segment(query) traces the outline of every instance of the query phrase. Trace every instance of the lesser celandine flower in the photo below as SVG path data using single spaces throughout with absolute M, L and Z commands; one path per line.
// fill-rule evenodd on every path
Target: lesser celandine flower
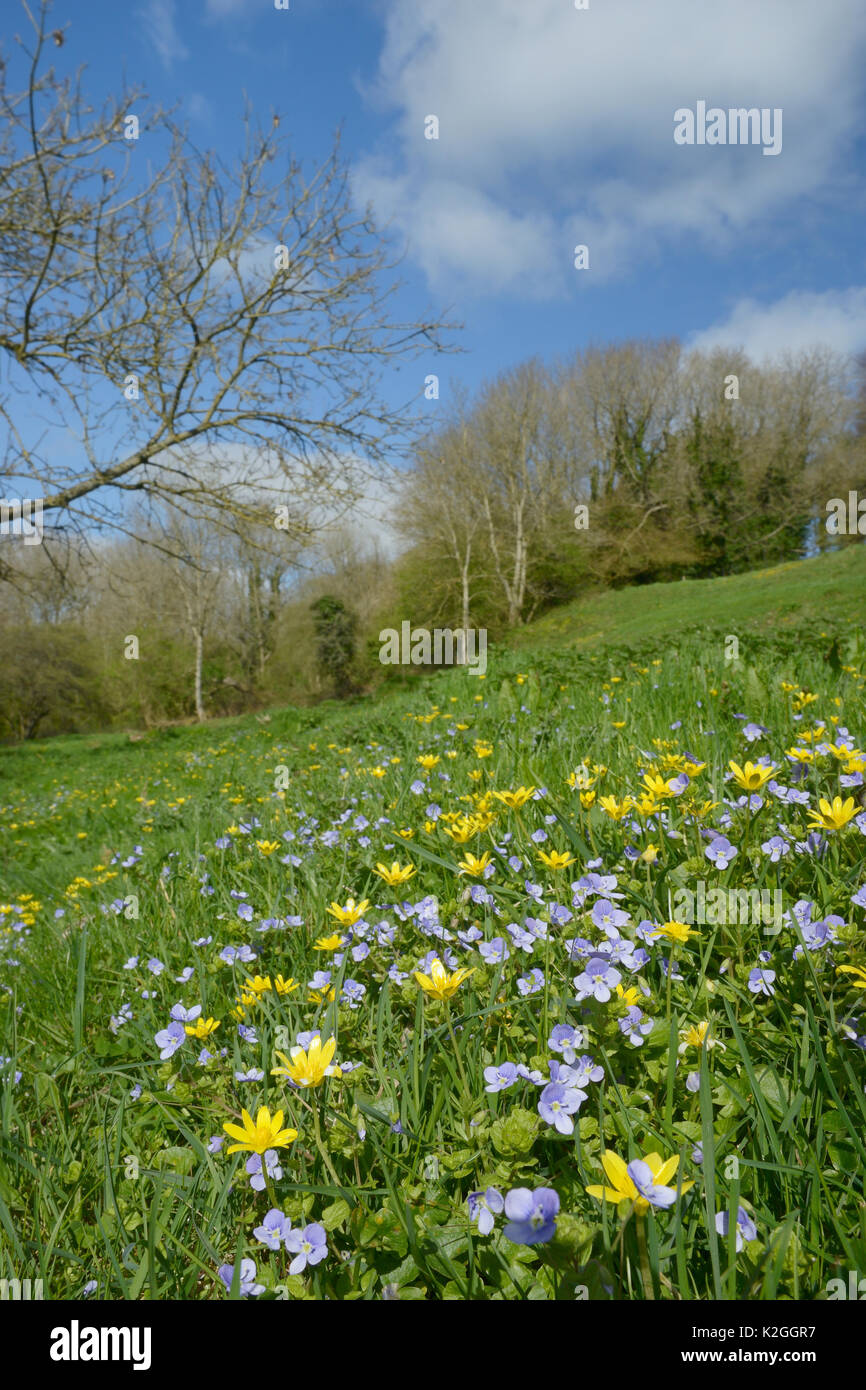
M 473 854 L 467 853 L 464 859 L 459 861 L 460 873 L 475 877 L 481 877 L 491 860 L 491 855 L 489 851 L 483 854 L 480 858 L 476 858 Z
M 822 828 L 828 830 L 840 830 L 858 813 L 853 796 L 844 801 L 837 794 L 831 803 L 825 798 L 820 798 L 818 811 L 812 810 L 809 813 L 814 828 Z
M 398 886 L 408 881 L 417 871 L 415 867 L 411 865 L 401 867 L 398 861 L 393 861 L 390 868 L 385 864 L 378 862 L 374 871 L 389 886 Z
M 356 905 L 354 898 L 349 898 L 344 907 L 333 901 L 327 911 L 341 926 L 353 926 L 362 918 L 364 913 L 369 906 L 369 900 L 365 899 Z
M 431 964 L 429 976 L 419 971 L 414 972 L 416 979 L 424 992 L 428 994 L 434 999 L 443 1000 L 450 998 L 464 981 L 474 972 L 474 968 L 461 967 L 452 973 L 448 972 L 440 960 L 436 957 Z
M 298 1131 L 291 1128 L 283 1128 L 284 1111 L 279 1109 L 272 1117 L 268 1107 L 260 1107 L 255 1123 L 247 1110 L 242 1110 L 243 1127 L 227 1122 L 222 1126 L 229 1136 L 239 1141 L 229 1147 L 226 1151 L 228 1155 L 238 1152 L 245 1151 L 261 1155 L 271 1148 L 275 1149 L 290 1145 L 298 1136 Z
M 679 1035 L 683 1040 L 678 1049 L 680 1056 L 692 1047 L 699 1049 L 705 1046 L 708 1050 L 718 1045 L 722 1051 L 726 1050 L 725 1045 L 708 1036 L 710 1023 L 706 1021 L 679 1031 Z
M 220 1021 L 211 1018 L 206 1019 L 198 1018 L 193 1025 L 188 1024 L 184 1025 L 184 1030 L 187 1035 L 202 1040 L 208 1037 L 220 1027 Z
M 271 1070 L 272 1075 L 287 1079 L 302 1088 L 316 1087 L 327 1077 L 333 1076 L 338 1079 L 343 1075 L 340 1068 L 331 1064 L 336 1048 L 336 1038 L 332 1036 L 324 1045 L 318 1033 L 310 1042 L 307 1051 L 298 1045 L 291 1049 L 291 1061 L 280 1051 L 275 1052 L 284 1065 Z
M 539 855 L 540 860 L 551 869 L 556 870 L 566 868 L 577 862 L 575 857 L 566 852 L 562 852 L 552 851 L 548 853 L 541 851 Z
M 318 951 L 325 951 L 332 952 L 338 950 L 343 943 L 344 938 L 340 933 L 335 933 L 328 936 L 320 938 L 315 942 L 314 949 Z
M 652 1206 L 664 1208 L 674 1205 L 677 1190 L 666 1185 L 678 1170 L 679 1156 L 675 1155 L 665 1161 L 655 1152 L 648 1154 L 641 1160 L 635 1160 L 627 1165 L 613 1150 L 606 1150 L 600 1161 L 610 1186 L 593 1185 L 586 1188 L 587 1193 L 595 1198 L 617 1204 L 633 1203 L 636 1211 L 643 1214 Z M 692 1179 L 682 1183 L 680 1191 L 684 1192 L 694 1185 Z
M 742 789 L 748 791 L 759 791 L 773 776 L 777 770 L 775 766 L 766 767 L 747 761 L 742 768 L 733 761 L 729 761 L 729 767 L 735 780 Z
M 521 785 L 517 790 L 496 791 L 492 794 L 510 809 L 517 809 L 521 807 L 535 794 L 536 787 L 527 787 Z
M 837 967 L 837 973 L 846 973 L 855 976 L 855 979 L 851 981 L 853 988 L 858 989 L 866 990 L 866 969 L 859 967 L 848 965 Z
M 686 924 L 675 921 L 671 921 L 654 929 L 647 934 L 648 938 L 661 936 L 678 943 L 686 943 L 691 936 L 701 934 Z
M 286 979 L 279 973 L 274 980 L 274 987 L 278 995 L 284 995 L 294 991 L 299 987 L 299 982 L 292 977 Z

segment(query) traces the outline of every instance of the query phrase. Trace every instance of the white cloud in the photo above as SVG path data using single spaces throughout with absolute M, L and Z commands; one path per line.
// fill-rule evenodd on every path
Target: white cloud
M 176 25 L 175 0 L 150 0 L 137 12 L 161 61 L 166 68 L 170 68 L 173 62 L 185 60 L 190 55 L 180 36 Z
M 569 274 L 573 244 L 589 243 L 593 273 L 600 278 L 633 267 L 647 254 L 687 234 L 707 245 L 728 245 L 802 198 L 830 190 L 862 120 L 866 8 L 844 0 L 732 0 L 720 7 L 688 0 L 624 0 L 578 12 L 564 0 L 483 0 L 385 0 L 386 32 L 377 77 L 365 93 L 374 106 L 396 112 L 393 148 L 359 165 L 356 191 L 398 222 L 430 279 L 444 285 L 455 274 L 493 291 L 524 277 L 532 294 L 548 283 L 551 261 Z M 673 144 L 674 111 L 703 99 L 711 105 L 783 108 L 783 151 L 771 160 L 754 147 L 684 147 Z M 424 139 L 425 116 L 439 117 L 440 140 Z
M 723 322 L 689 336 L 689 346 L 704 349 L 715 346 L 744 348 L 749 356 L 756 360 L 777 355 L 785 350 L 807 349 L 821 344 L 848 355 L 866 348 L 866 285 L 838 291 L 814 292 L 793 291 L 772 304 L 763 305 L 753 299 L 740 300 Z

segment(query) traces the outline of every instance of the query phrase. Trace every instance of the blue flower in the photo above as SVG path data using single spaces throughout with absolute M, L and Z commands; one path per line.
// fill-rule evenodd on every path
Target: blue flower
M 508 1221 L 503 1234 L 516 1244 L 533 1245 L 546 1243 L 555 1235 L 556 1219 L 560 1205 L 559 1197 L 555 1190 L 543 1187 L 532 1190 L 525 1188 L 512 1189 L 505 1197 L 504 1208 Z
M 515 1064 L 506 1062 L 497 1066 L 489 1066 L 485 1068 L 484 1075 L 486 1082 L 485 1091 L 489 1093 L 495 1093 L 508 1088 L 514 1084 L 518 1078 L 517 1068 Z
M 586 1098 L 586 1092 L 565 1085 L 557 1081 L 552 1081 L 542 1090 L 538 1104 L 538 1112 L 547 1123 L 553 1125 L 560 1134 L 573 1134 L 574 1124 L 571 1116 L 579 1110 L 581 1104 Z
M 245 1165 L 246 1171 L 250 1176 L 250 1186 L 257 1191 L 264 1191 L 266 1186 L 265 1175 L 275 1180 L 282 1179 L 283 1171 L 279 1164 L 279 1154 L 277 1150 L 267 1149 L 264 1155 L 264 1172 L 262 1156 L 258 1154 L 251 1154 Z
M 495 1215 L 501 1214 L 504 1208 L 504 1199 L 500 1191 L 493 1187 L 488 1187 L 485 1192 L 476 1191 L 469 1194 L 468 1200 L 470 1219 L 477 1222 L 479 1235 L 486 1236 L 493 1230 L 495 1222 Z
M 736 1248 L 737 1253 L 743 1250 L 745 1241 L 752 1241 L 757 1239 L 757 1229 L 753 1220 L 742 1206 L 738 1206 L 737 1213 Z M 726 1210 L 718 1213 L 715 1218 L 715 1226 L 718 1233 L 723 1237 L 727 1237 L 730 1225 L 730 1213 Z
M 716 836 L 705 849 L 704 854 L 716 868 L 724 871 L 738 852 L 724 836 Z
M 327 1235 L 324 1227 L 317 1223 L 311 1223 L 302 1230 L 290 1230 L 285 1237 L 285 1244 L 288 1251 L 296 1253 L 289 1267 L 289 1275 L 299 1275 L 308 1265 L 315 1266 L 327 1256 Z
M 246 1258 L 241 1260 L 239 1290 L 240 1296 L 257 1296 L 265 1291 L 265 1285 L 256 1283 L 256 1265 L 254 1260 Z M 219 1267 L 218 1274 L 227 1291 L 231 1291 L 234 1273 L 234 1266 L 230 1264 L 224 1264 Z
M 154 1040 L 160 1048 L 160 1059 L 169 1060 L 185 1041 L 186 1037 L 183 1025 L 178 1022 L 172 1022 L 167 1028 L 162 1030 L 155 1035 Z
M 270 1209 L 266 1215 L 262 1224 L 254 1229 L 253 1234 L 258 1240 L 274 1252 L 278 1251 L 286 1236 L 291 1229 L 291 1223 L 282 1212 L 276 1209 Z
M 775 971 L 763 969 L 755 967 L 750 973 L 748 981 L 748 989 L 755 994 L 763 993 L 770 997 L 776 993 L 772 982 L 776 979 Z

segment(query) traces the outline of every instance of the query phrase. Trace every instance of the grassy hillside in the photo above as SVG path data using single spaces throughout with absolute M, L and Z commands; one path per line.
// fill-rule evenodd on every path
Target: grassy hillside
M 456 669 L 362 700 L 151 733 L 46 740 L 0 754 L 0 1278 L 43 1279 L 46 1296 L 144 1299 L 279 1298 L 822 1298 L 839 1270 L 866 1268 L 863 1204 L 866 1033 L 858 984 L 866 965 L 864 548 L 760 574 L 603 594 L 543 619 L 494 652 L 484 681 Z M 720 888 L 740 904 L 699 919 L 687 905 Z M 244 1110 L 263 1124 L 252 1148 L 230 1154 Z M 317 1031 L 343 1072 L 325 1077 L 312 1037 Z M 519 1189 L 543 1190 L 524 1220 Z M 283 1114 L 283 1133 L 268 1130 L 262 1108 Z M 754 907 L 763 892 L 779 911 L 770 920 Z M 739 660 L 726 659 L 727 636 L 740 639 Z

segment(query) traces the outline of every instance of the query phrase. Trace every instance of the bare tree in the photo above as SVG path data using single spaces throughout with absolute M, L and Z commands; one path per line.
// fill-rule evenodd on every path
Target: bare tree
M 140 93 L 127 94 L 95 113 L 83 99 L 80 77 L 60 77 L 47 64 L 50 0 L 35 12 L 22 2 L 32 37 L 19 41 L 18 58 L 25 70 L 16 88 L 8 63 L 0 69 L 0 352 L 8 370 L 0 414 L 7 428 L 6 477 L 40 487 L 46 519 L 56 526 L 127 525 L 126 493 L 161 499 L 191 514 L 258 519 L 264 495 L 273 509 L 297 493 L 354 496 L 362 461 L 382 459 L 411 437 L 412 409 L 390 404 L 381 382 L 388 367 L 430 347 L 441 348 L 440 323 L 395 321 L 390 314 L 394 262 L 369 213 L 354 208 L 339 147 L 308 178 L 288 152 L 276 118 L 265 132 L 246 113 L 243 149 L 235 161 L 196 148 L 166 113 L 145 111 Z

